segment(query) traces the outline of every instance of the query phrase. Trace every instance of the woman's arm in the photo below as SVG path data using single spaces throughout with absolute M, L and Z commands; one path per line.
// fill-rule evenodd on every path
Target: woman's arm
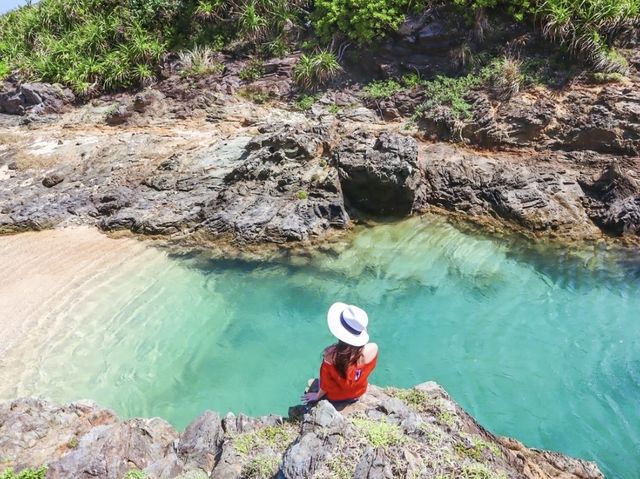
M 304 394 L 301 398 L 302 401 L 306 404 L 317 401 L 324 397 L 326 393 L 320 387 L 318 391 L 319 392 L 308 392 Z

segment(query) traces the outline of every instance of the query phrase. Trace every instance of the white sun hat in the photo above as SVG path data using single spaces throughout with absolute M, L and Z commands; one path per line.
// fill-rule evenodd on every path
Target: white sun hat
M 332 304 L 328 311 L 327 318 L 329 329 L 336 338 L 343 342 L 353 346 L 363 346 L 369 342 L 369 336 L 367 331 L 368 321 L 368 316 L 366 312 L 358 307 L 339 302 Z

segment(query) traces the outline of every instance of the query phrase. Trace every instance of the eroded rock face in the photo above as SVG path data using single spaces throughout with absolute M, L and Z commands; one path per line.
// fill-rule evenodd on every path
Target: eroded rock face
M 206 230 L 216 235 L 231 233 L 238 239 L 248 241 L 256 240 L 278 242 L 306 240 L 313 236 L 318 236 L 330 228 L 345 228 L 349 220 L 344 204 L 336 172 L 327 163 L 323 138 L 329 134 L 321 129 L 314 131 L 286 127 L 255 137 L 246 145 L 247 154 L 240 164 L 224 177 L 224 190 L 202 210 Z
M 591 207 L 590 215 L 594 222 L 611 235 L 640 234 L 640 182 L 638 176 L 638 162 L 627 162 L 623 164 L 614 161 L 603 170 L 601 175 L 594 180 L 584 180 L 581 184 L 587 195 L 586 203 Z
M 412 477 L 488 477 L 493 474 L 518 479 L 604 479 L 596 465 L 557 453 L 528 448 L 513 439 L 497 437 L 487 431 L 453 401 L 442 388 L 432 382 L 419 385 L 410 390 L 382 389 L 372 386 L 360 401 L 339 411 L 326 401 L 322 401 L 312 408 L 295 407 L 304 413 L 296 420 L 273 416 L 254 418 L 229 414 L 223 419 L 209 410 L 190 424 L 181 435 L 160 418 L 120 421 L 110 412 L 90 402 L 80 402 L 61 407 L 43 400 L 25 399 L 0 404 L 0 448 L 4 460 L 0 469 L 48 466 L 47 478 L 120 479 L 130 470 L 142 470 L 150 479 L 207 477 L 230 479 L 245 477 L 281 477 L 292 479 L 331 477 L 378 478 Z
M 334 157 L 338 170 L 343 192 L 352 205 L 367 212 L 379 215 L 408 215 L 413 209 L 416 193 L 421 177 L 418 161 L 418 147 L 415 139 L 397 134 L 383 133 L 377 138 L 362 132 L 356 132 L 341 143 L 334 152 Z
M 559 158 L 534 157 L 527 162 L 510 161 L 503 156 L 498 159 L 491 154 L 481 155 L 442 144 L 436 144 L 424 147 L 425 186 L 421 198 L 422 205 L 436 205 L 450 210 L 463 212 L 473 215 L 489 214 L 520 225 L 530 230 L 574 234 L 578 236 L 589 236 L 597 233 L 597 228 L 589 221 L 587 212 L 580 202 L 584 194 L 578 183 L 579 172 L 569 170 L 571 164 L 565 160 L 565 166 L 560 168 L 550 163 L 563 160 Z
M 0 89 L 0 113 L 13 114 L 22 115 L 29 111 L 35 114 L 44 113 L 58 113 L 62 111 L 66 105 L 73 102 L 75 98 L 73 94 L 69 89 L 58 86 L 45 83 L 25 83 L 12 85 L 6 82 L 4 90 Z

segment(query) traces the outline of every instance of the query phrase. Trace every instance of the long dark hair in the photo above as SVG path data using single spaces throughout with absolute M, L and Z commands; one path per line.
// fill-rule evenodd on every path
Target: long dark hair
M 334 366 L 341 376 L 346 379 L 349 366 L 356 365 L 362 354 L 364 346 L 353 346 L 338 340 L 338 343 L 329 348 L 333 348 L 331 352 Z

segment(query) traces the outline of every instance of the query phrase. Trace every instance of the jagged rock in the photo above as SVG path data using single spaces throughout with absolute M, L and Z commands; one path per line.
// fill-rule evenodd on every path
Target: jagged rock
M 39 113 L 58 113 L 62 111 L 65 105 L 74 101 L 74 96 L 70 90 L 59 86 L 45 83 L 22 83 L 24 84 L 14 86 L 14 89 L 0 94 L 0 112 L 11 114 L 23 114 L 30 110 Z
M 206 411 L 203 415 L 198 418 L 189 425 L 181 436 L 177 446 L 177 453 L 179 458 L 185 463 L 187 467 L 194 467 L 200 469 L 209 475 L 215 466 L 216 458 L 222 444 L 224 436 L 221 420 L 217 413 L 210 411 Z
M 339 173 L 342 190 L 348 199 L 354 206 L 370 213 L 381 215 L 406 215 L 412 211 L 416 192 L 420 179 L 420 172 L 417 159 L 418 155 L 417 143 L 413 138 L 384 132 L 377 139 L 357 132 L 341 143 L 334 153 Z
M 425 187 L 420 193 L 419 205 L 434 205 L 469 215 L 486 215 L 495 216 L 516 224 L 522 225 L 530 231 L 562 232 L 574 234 L 579 231 L 582 236 L 593 236 L 597 231 L 589 221 L 587 212 L 581 203 L 583 193 L 577 182 L 578 172 L 569 170 L 567 161 L 563 170 L 559 167 L 549 168 L 549 159 L 536 158 L 528 163 L 509 161 L 507 157 L 495 158 L 490 155 L 481 155 L 441 144 L 436 144 L 425 147 L 423 164 L 425 179 Z M 555 171 L 563 171 L 562 175 Z M 563 161 L 557 158 L 553 161 Z
M 612 162 L 594 182 L 582 181 L 581 185 L 588 196 L 587 203 L 591 208 L 590 216 L 604 231 L 617 236 L 628 234 L 640 234 L 640 180 L 636 177 L 637 165 L 633 168 L 625 168 L 617 162 Z
M 435 473 L 452 477 L 497 477 L 501 475 L 516 479 L 604 479 L 596 465 L 548 451 L 529 449 L 515 440 L 497 437 L 487 431 L 455 403 L 441 387 L 432 382 L 419 385 L 412 390 L 381 389 L 374 386 L 359 401 L 338 412 L 328 401 L 321 401 L 297 423 L 275 416 L 254 418 L 229 414 L 221 421 L 218 414 L 208 411 L 191 423 L 181 435 L 161 419 L 134 419 L 121 422 L 110 411 L 102 409 L 92 402 L 78 402 L 61 407 L 42 400 L 26 399 L 0 404 L 0 450 L 4 454 L 0 469 L 48 466 L 47 478 L 120 479 L 131 469 L 142 470 L 150 479 L 202 477 L 203 473 L 215 479 L 239 479 L 243 477 L 280 477 L 288 479 L 304 479 L 314 477 L 354 477 L 359 478 L 432 477 Z
M 249 156 L 245 159 L 224 178 L 225 189 L 202 210 L 207 230 L 215 234 L 231 233 L 242 240 L 282 242 L 294 240 L 300 241 L 319 235 L 330 227 L 342 228 L 346 226 L 349 219 L 344 207 L 336 172 L 322 164 L 326 161 L 321 156 L 324 150 L 322 141 L 318 133 L 286 127 L 273 133 L 265 133 L 251 140 L 247 145 Z
M 79 479 L 88 479 L 97 477 L 108 479 L 120 479 L 131 469 L 143 470 L 155 462 L 160 461 L 165 457 L 168 449 L 178 437 L 177 432 L 164 420 L 157 418 L 151 419 L 135 419 L 121 423 L 93 428 L 79 439 L 77 446 L 71 451 L 60 458 L 48 464 L 47 477 L 51 479 L 67 479 L 71 477 Z

